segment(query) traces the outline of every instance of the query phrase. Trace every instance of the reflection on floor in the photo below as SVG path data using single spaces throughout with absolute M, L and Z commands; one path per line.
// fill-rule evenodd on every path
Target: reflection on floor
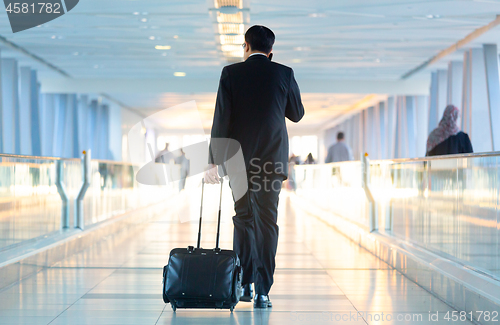
M 239 303 L 233 315 L 227 310 L 179 310 L 175 313 L 161 300 L 161 272 L 171 249 L 194 244 L 197 230 L 196 221 L 179 223 L 179 214 L 166 212 L 163 218 L 151 221 L 145 230 L 123 242 L 105 241 L 84 252 L 75 255 L 0 293 L 0 324 L 121 324 L 238 324 L 242 325 L 271 324 L 430 324 L 429 316 L 438 312 L 441 322 L 451 308 L 410 281 L 393 269 L 313 217 L 296 213 L 291 202 L 293 198 L 284 193 L 281 198 L 279 219 L 280 235 L 275 282 L 270 295 L 274 307 L 269 310 L 253 310 L 252 303 Z M 215 238 L 215 209 L 208 209 L 203 236 L 203 247 L 213 247 Z M 229 209 L 224 208 L 221 245 L 226 248 L 231 247 L 232 227 Z M 198 195 L 189 195 L 182 215 L 195 215 L 199 208 Z M 225 207 L 231 206 L 229 200 L 225 199 Z

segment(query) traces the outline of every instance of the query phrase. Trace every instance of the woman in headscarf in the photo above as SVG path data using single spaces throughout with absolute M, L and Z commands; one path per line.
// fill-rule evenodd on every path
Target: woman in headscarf
M 452 105 L 446 106 L 446 108 L 438 127 L 431 132 L 428 138 L 426 156 L 430 156 L 467 153 L 472 153 L 473 149 L 469 137 L 466 133 L 460 131 L 460 129 L 457 125 L 457 122 L 459 114 L 459 109 Z

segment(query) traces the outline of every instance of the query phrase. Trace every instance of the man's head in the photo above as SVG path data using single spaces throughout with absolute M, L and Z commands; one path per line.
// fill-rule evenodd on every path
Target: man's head
M 272 51 L 273 46 L 275 41 L 275 36 L 273 32 L 268 28 L 264 26 L 256 25 L 250 27 L 245 34 L 244 55 L 245 61 L 252 53 L 263 53 L 268 56 Z
M 338 132 L 337 137 L 337 141 L 340 142 L 344 140 L 344 133 L 342 132 Z

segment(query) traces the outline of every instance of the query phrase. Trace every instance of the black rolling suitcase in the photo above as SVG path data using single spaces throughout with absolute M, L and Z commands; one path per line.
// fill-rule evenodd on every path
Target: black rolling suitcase
M 165 303 L 170 303 L 174 311 L 178 308 L 205 308 L 228 309 L 232 312 L 241 295 L 241 270 L 240 261 L 236 253 L 230 250 L 223 250 L 219 248 L 222 190 L 222 179 L 221 182 L 221 194 L 219 204 L 216 244 L 216 249 L 206 249 L 200 248 L 203 205 L 204 182 L 202 182 L 202 190 L 197 248 L 190 246 L 186 248 L 176 248 L 171 251 L 168 264 L 163 268 L 163 299 Z

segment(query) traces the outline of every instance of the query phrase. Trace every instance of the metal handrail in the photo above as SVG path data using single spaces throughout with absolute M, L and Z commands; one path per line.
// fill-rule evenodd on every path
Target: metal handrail
M 55 160 L 60 161 L 58 160 L 71 161 L 80 161 L 80 159 L 76 158 L 68 158 L 54 157 L 34 156 L 25 155 L 5 154 L 1 154 L 0 152 L 0 158 L 4 157 L 9 158 L 27 159 L 40 160 Z
M 490 157 L 500 157 L 500 151 L 496 151 L 494 152 L 473 153 L 467 154 L 456 154 L 450 155 L 432 156 L 428 157 L 408 158 L 403 158 L 380 160 L 372 160 L 371 163 L 385 162 L 389 161 L 397 163 L 407 162 L 428 161 L 436 160 L 457 159 L 469 158 Z
M 92 159 L 92 162 L 104 163 L 109 164 L 120 165 L 124 165 L 135 166 L 139 167 L 141 166 L 135 163 L 129 162 L 115 161 L 111 160 L 97 159 Z
M 61 157 L 39 156 L 20 155 L 10 154 L 4 154 L 0 153 L 0 158 L 4 157 L 7 158 L 29 159 L 36 160 L 44 160 L 67 161 L 72 161 L 81 162 L 81 158 L 65 158 Z M 118 165 L 124 165 L 137 166 L 139 165 L 129 162 L 125 162 L 109 160 L 99 159 L 93 159 L 92 162 L 104 163 Z
M 469 158 L 492 157 L 500 157 L 500 151 L 495 151 L 493 152 L 474 153 L 466 154 L 460 154 L 446 155 L 425 157 L 409 158 L 384 159 L 372 160 L 370 162 L 370 164 L 387 163 L 402 163 L 407 162 L 430 161 L 436 160 L 459 159 Z M 356 163 L 360 163 L 360 160 L 353 161 L 349 161 L 339 162 L 324 164 L 308 164 L 296 165 L 302 168 L 306 167 L 310 168 L 314 168 L 316 166 L 328 165 L 329 166 L 340 166 L 343 164 Z

